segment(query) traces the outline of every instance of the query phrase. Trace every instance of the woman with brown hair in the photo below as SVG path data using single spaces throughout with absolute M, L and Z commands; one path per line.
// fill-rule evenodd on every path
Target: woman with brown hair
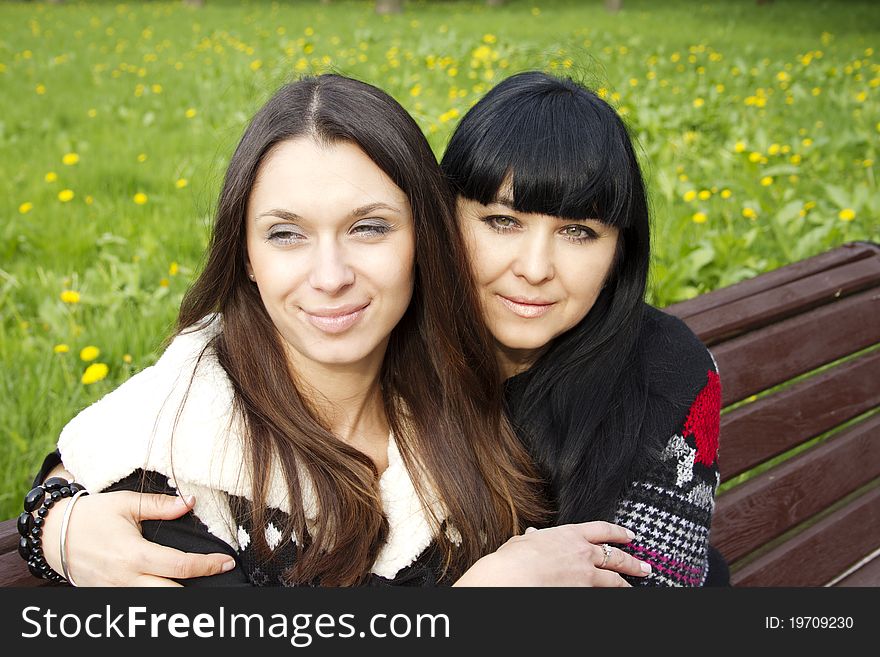
M 232 157 L 221 192 L 206 267 L 182 302 L 175 337 L 159 361 L 77 416 L 65 427 L 58 444 L 65 466 L 78 485 L 52 478 L 30 492 L 20 524 L 26 534 L 20 547 L 33 572 L 54 577 L 59 568 L 69 582 L 169 585 L 167 578 L 224 572 L 201 583 L 275 585 L 279 584 L 592 583 L 627 585 L 617 573 L 644 574 L 639 561 L 601 542 L 626 543 L 632 535 L 609 523 L 588 523 L 518 536 L 527 525 L 545 522 L 547 515 L 541 486 L 524 449 L 503 417 L 499 374 L 488 334 L 480 321 L 474 287 L 443 177 L 419 128 L 397 103 L 373 86 L 327 74 L 284 86 L 254 117 Z M 157 568 L 126 581 L 102 558 L 80 553 L 71 572 L 65 558 L 69 545 L 86 546 L 141 520 L 140 503 L 153 504 L 162 497 L 81 497 L 80 486 L 92 491 L 141 491 L 196 498 L 191 511 L 178 519 L 182 506 L 147 515 L 168 520 L 142 524 L 146 536 L 158 543 L 195 552 L 218 552 L 201 571 L 185 571 L 172 552 L 127 551 L 120 559 L 136 570 L 152 559 Z M 101 509 L 132 506 L 127 520 Z

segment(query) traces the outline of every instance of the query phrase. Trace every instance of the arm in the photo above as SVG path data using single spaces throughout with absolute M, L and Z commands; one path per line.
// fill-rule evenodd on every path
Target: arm
M 716 490 L 719 480 L 717 461 L 721 391 L 719 377 L 707 351 L 703 348 L 703 370 L 688 374 L 684 387 L 699 391 L 688 399 L 685 413 L 674 410 L 680 405 L 657 402 L 659 416 L 666 416 L 673 428 L 660 428 L 663 447 L 659 458 L 640 480 L 633 482 L 617 510 L 614 521 L 636 532 L 636 539 L 623 549 L 653 565 L 652 576 L 632 584 L 648 586 L 703 586 L 708 568 L 708 542 Z
M 136 473 L 104 491 L 80 498 L 70 516 L 67 540 L 68 565 L 74 581 L 81 586 L 179 586 L 172 578 L 194 585 L 226 585 L 247 584 L 240 569 L 236 569 L 235 551 L 224 542 L 210 534 L 189 510 L 195 500 L 184 501 L 158 485 L 156 478 L 148 478 L 146 490 L 155 492 L 140 493 L 141 477 Z M 69 499 L 59 501 L 47 516 L 43 531 L 43 546 L 48 563 L 60 574 L 60 524 Z M 47 457 L 34 483 L 39 483 L 49 476 L 60 476 L 69 480 L 75 479 L 63 466 L 56 452 Z

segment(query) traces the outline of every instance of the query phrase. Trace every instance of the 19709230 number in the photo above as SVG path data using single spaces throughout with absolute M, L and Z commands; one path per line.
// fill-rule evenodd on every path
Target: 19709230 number
M 826 617 L 804 616 L 794 616 L 789 618 L 790 623 L 789 627 L 793 629 L 851 629 L 854 625 L 852 617 Z

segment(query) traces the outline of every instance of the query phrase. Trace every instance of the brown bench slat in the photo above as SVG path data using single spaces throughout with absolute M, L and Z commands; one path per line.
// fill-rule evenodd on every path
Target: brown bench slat
M 814 274 L 866 258 L 880 256 L 880 246 L 863 242 L 847 244 L 825 253 L 794 263 L 779 268 L 733 285 L 703 294 L 691 299 L 665 307 L 666 311 L 683 319 L 722 305 L 733 302 Z
M 713 347 L 712 352 L 718 364 L 722 383 L 723 404 L 728 405 L 842 357 L 880 342 L 880 289 L 873 289 L 742 336 Z
M 880 349 L 842 364 L 781 391 L 735 410 L 722 416 L 719 464 L 723 481 L 739 474 L 875 407 L 880 405 Z
M 880 554 L 858 569 L 832 586 L 839 587 L 880 587 Z
M 0 554 L 4 554 L 10 551 L 17 550 L 20 536 L 17 530 L 17 518 L 1 521 L 0 524 Z
M 47 581 L 33 577 L 28 570 L 26 565 L 17 551 L 0 554 L 0 587 L 10 587 L 14 586 L 19 587 L 34 587 L 48 585 Z
M 880 488 L 875 488 L 771 551 L 731 575 L 731 583 L 736 586 L 822 586 L 876 548 L 880 529 Z
M 713 521 L 711 539 L 730 563 L 735 561 L 824 509 L 843 497 L 880 475 L 880 415 L 875 415 L 825 442 L 734 488 L 718 498 Z
M 752 330 L 763 327 L 869 288 L 880 286 L 880 257 L 864 259 L 815 274 L 749 297 L 688 317 L 685 323 L 709 346 Z

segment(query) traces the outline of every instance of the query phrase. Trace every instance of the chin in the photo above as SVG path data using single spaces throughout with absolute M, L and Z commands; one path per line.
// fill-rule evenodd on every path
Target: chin
M 543 332 L 538 335 L 520 330 L 513 329 L 496 336 L 496 340 L 506 349 L 510 350 L 525 351 L 537 350 L 543 348 L 546 344 L 552 340 L 552 336 Z

